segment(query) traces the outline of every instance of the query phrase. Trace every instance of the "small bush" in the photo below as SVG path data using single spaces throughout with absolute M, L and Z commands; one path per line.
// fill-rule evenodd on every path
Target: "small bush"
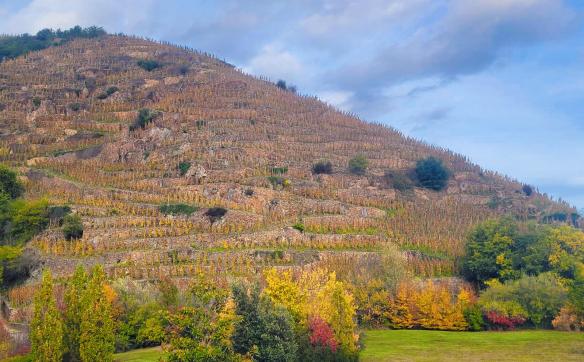
M 48 217 L 51 223 L 61 225 L 63 224 L 63 220 L 65 216 L 71 213 L 71 208 L 68 206 L 52 206 L 48 208 Z
M 205 216 L 207 216 L 212 224 L 220 220 L 227 212 L 228 211 L 224 208 L 218 207 L 208 209 L 205 213 Z
M 348 167 L 350 172 L 357 175 L 364 175 L 367 169 L 369 163 L 365 156 L 361 155 L 358 155 L 349 161 Z
M 250 188 L 249 188 L 244 191 L 245 196 L 246 196 L 250 197 L 254 195 L 254 190 Z
M 107 98 L 111 95 L 115 93 L 119 90 L 119 88 L 115 86 L 111 86 L 103 93 L 97 96 L 98 99 L 102 100 Z
M 63 232 L 66 240 L 80 239 L 83 235 L 83 226 L 82 221 L 79 215 L 73 214 L 69 214 L 64 217 L 63 222 Z
M 282 186 L 284 182 L 284 178 L 283 177 L 275 176 L 268 176 L 267 178 L 270 183 L 273 187 Z
M 119 91 L 119 88 L 115 86 L 113 86 L 109 87 L 106 91 L 106 94 L 109 96 Z
M 328 161 L 322 161 L 313 165 L 312 169 L 312 173 L 315 174 L 332 174 L 333 170 L 332 163 Z
M 443 189 L 447 186 L 447 182 L 450 176 L 450 172 L 443 164 L 441 160 L 433 157 L 429 157 L 418 161 L 416 165 L 415 172 L 420 186 L 426 188 L 436 191 L 439 191 Z
M 280 80 L 277 81 L 276 86 L 281 89 L 283 90 L 287 90 L 287 86 L 285 81 L 280 79 Z
M 305 226 L 301 220 L 297 221 L 292 227 L 297 230 L 301 232 L 302 234 L 305 230 Z
M 12 170 L 8 167 L 4 165 L 0 164 L 0 194 L 6 194 L 10 198 L 14 199 L 22 195 L 24 188 L 17 178 L 16 172 Z
M 32 101 L 34 108 L 34 109 L 38 109 L 40 107 L 41 103 L 41 99 L 38 97 L 34 97 L 32 100 Z
M 474 304 L 466 308 L 463 313 L 466 321 L 468 325 L 468 329 L 471 331 L 480 331 L 484 329 L 485 324 L 483 316 L 481 309 L 478 305 Z
M 384 175 L 384 180 L 387 186 L 391 187 L 399 191 L 404 192 L 410 190 L 414 187 L 414 184 L 409 176 L 405 172 L 388 170 Z
M 178 169 L 181 176 L 183 176 L 187 173 L 191 166 L 191 163 L 189 162 L 183 161 L 178 164 L 177 169 Z
M 198 207 L 182 203 L 177 204 L 165 204 L 159 206 L 159 211 L 166 215 L 190 215 L 199 209 Z
M 156 118 L 159 114 L 159 112 L 154 110 L 143 108 L 144 109 L 140 109 L 138 115 L 136 119 L 132 125 L 130 125 L 130 131 L 133 131 L 138 129 L 139 128 L 143 129 Z
M 271 174 L 276 175 L 282 175 L 287 173 L 288 171 L 288 167 L 272 167 L 270 170 Z
M 147 71 L 150 72 L 162 66 L 158 61 L 154 60 L 139 60 L 137 63 L 138 66 Z
M 533 194 L 533 190 L 532 186 L 526 184 L 522 186 L 522 190 L 525 195 L 529 197 L 530 196 Z
M 71 110 L 76 112 L 80 110 L 81 108 L 81 104 L 79 103 L 73 103 L 69 105 L 69 107 Z

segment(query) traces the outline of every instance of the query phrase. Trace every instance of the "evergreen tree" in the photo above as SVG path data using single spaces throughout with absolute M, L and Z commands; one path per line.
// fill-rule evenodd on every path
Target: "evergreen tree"
M 114 330 L 114 322 L 112 316 L 111 305 L 107 298 L 105 291 L 105 275 L 102 266 L 97 265 L 93 270 L 86 289 L 83 294 L 82 301 L 84 308 L 82 315 L 79 354 L 82 361 L 113 361 L 113 356 L 115 339 Z
M 84 295 L 88 280 L 88 277 L 83 267 L 80 264 L 76 269 L 73 276 L 68 283 L 64 298 L 65 298 L 66 309 L 64 314 L 65 324 L 65 342 L 67 350 L 67 354 L 68 360 L 73 362 L 80 361 L 79 349 L 81 329 L 81 325 L 83 313 L 86 307 L 83 303 L 81 296 Z
M 287 310 L 282 307 L 275 307 L 269 299 L 261 297 L 257 286 L 248 291 L 243 285 L 236 285 L 233 289 L 233 295 L 236 306 L 236 312 L 239 318 L 232 336 L 234 350 L 239 353 L 251 356 L 256 361 L 266 362 L 271 361 L 297 361 L 298 346 L 296 342 L 293 327 L 293 321 Z
M 56 303 L 53 291 L 53 284 L 52 277 L 49 271 L 45 271 L 43 275 L 41 287 L 35 296 L 33 318 L 30 324 L 30 339 L 32 347 L 32 356 L 34 361 L 45 362 L 61 362 L 64 353 L 63 336 L 63 324 Z

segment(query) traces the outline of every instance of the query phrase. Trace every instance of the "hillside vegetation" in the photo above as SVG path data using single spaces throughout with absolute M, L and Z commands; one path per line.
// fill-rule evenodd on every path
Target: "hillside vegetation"
M 453 330 L 513 328 L 522 325 L 551 327 L 553 321 L 567 329 L 580 329 L 582 306 L 577 306 L 584 239 L 582 220 L 575 209 L 528 186 L 474 165 L 463 156 L 405 137 L 392 128 L 359 120 L 312 97 L 299 95 L 295 88 L 252 77 L 214 57 L 193 50 L 133 37 L 101 34 L 95 38 L 80 37 L 0 63 L 0 161 L 17 171 L 25 192 L 17 203 L 44 202 L 38 216 L 43 224 L 18 240 L 18 251 L 26 250 L 29 281 L 5 279 L 7 309 L 2 320 L 12 341 L 23 335 L 14 327 L 44 320 L 60 325 L 54 311 L 64 312 L 62 346 L 42 353 L 98 353 L 89 357 L 109 361 L 114 351 L 168 344 L 174 360 L 198 359 L 203 354 L 221 360 L 249 357 L 259 360 L 357 359 L 359 344 L 357 326 Z M 532 307 L 524 291 L 535 283 L 542 282 L 541 296 L 549 291 L 559 298 L 541 310 Z M 68 338 L 83 328 L 86 342 Z M 85 310 L 73 301 L 80 298 L 96 310 Z M 46 269 L 40 288 L 40 269 Z

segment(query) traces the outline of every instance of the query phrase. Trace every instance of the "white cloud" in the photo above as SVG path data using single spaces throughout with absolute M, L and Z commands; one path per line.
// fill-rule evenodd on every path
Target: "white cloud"
M 287 80 L 291 83 L 304 77 L 306 71 L 305 67 L 295 55 L 288 51 L 284 50 L 279 46 L 274 44 L 271 44 L 266 46 L 254 57 L 250 60 L 247 66 L 243 67 L 243 70 L 251 74 L 267 76 L 273 80 L 282 79 Z
M 152 18 L 151 10 L 154 2 L 150 0 L 143 0 L 139 3 L 129 0 L 112 0 L 90 1 L 64 0 L 33 0 L 27 5 L 6 16 L 0 24 L 0 31 L 11 33 L 21 33 L 26 32 L 33 33 L 44 28 L 67 28 L 77 25 L 87 26 L 94 25 L 103 26 L 112 31 L 119 31 L 133 29 Z
M 353 92 L 345 91 L 324 91 L 318 93 L 318 98 L 342 110 L 348 111 L 352 109 L 351 99 L 353 95 Z

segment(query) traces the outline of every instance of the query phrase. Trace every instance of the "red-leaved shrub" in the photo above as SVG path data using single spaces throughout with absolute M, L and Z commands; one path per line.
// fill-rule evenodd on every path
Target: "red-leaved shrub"
M 486 314 L 486 318 L 491 326 L 501 329 L 509 330 L 513 330 L 517 326 L 522 324 L 527 320 L 523 317 L 519 316 L 508 317 L 495 311 L 488 311 Z
M 315 346 L 329 347 L 332 352 L 336 353 L 338 347 L 338 343 L 335 338 L 334 333 L 331 327 L 321 318 L 317 316 L 314 316 L 309 319 L 310 339 L 310 343 Z

